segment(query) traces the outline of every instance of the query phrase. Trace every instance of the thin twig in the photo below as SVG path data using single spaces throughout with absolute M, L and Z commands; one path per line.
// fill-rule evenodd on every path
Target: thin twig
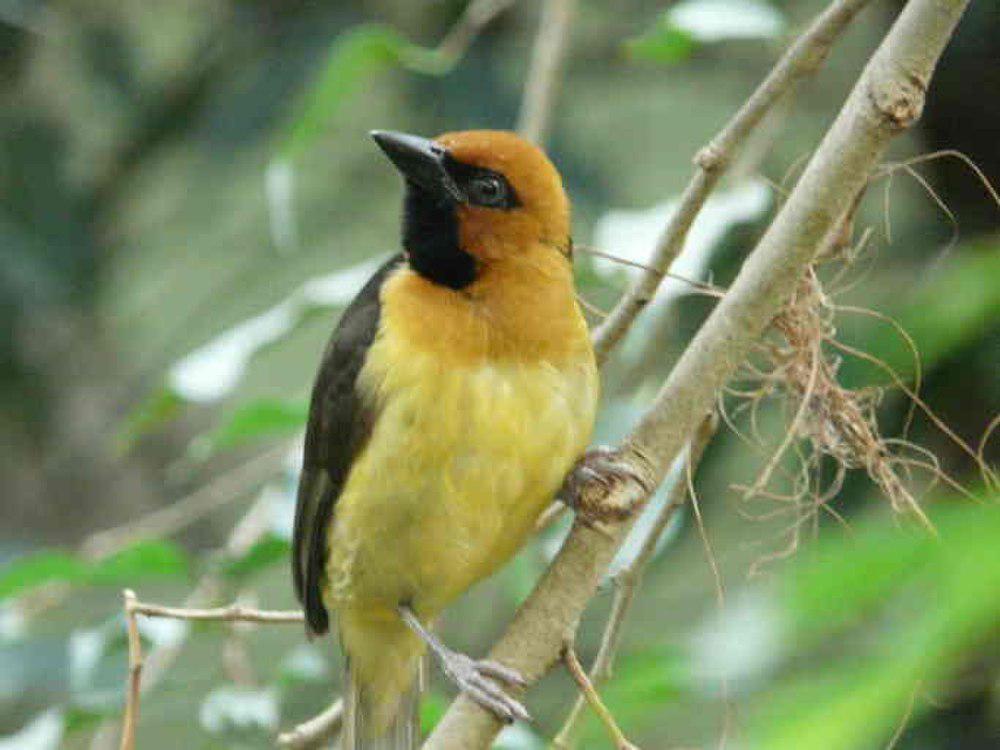
M 568 509 L 566 505 L 562 502 L 557 500 L 551 503 L 542 513 L 536 521 L 534 531 L 536 534 L 542 532 L 558 520 Z
M 609 680 L 612 674 L 614 658 L 621 641 L 624 622 L 628 615 L 646 568 L 653 557 L 660 539 L 679 508 L 683 505 L 688 495 L 688 484 L 679 477 L 671 488 L 669 496 L 640 545 L 638 553 L 615 577 L 615 592 L 608 618 L 596 656 L 590 670 L 590 679 L 597 687 Z M 718 416 L 713 412 L 704 420 L 688 450 L 686 462 L 692 474 L 699 464 L 705 449 L 715 433 L 718 425 Z M 571 750 L 576 746 L 578 726 L 584 706 L 584 698 L 581 694 L 577 699 L 552 744 L 561 750 Z
M 268 532 L 271 520 L 269 508 L 265 503 L 259 502 L 253 504 L 238 524 L 220 552 L 223 559 L 237 559 L 243 555 Z M 142 691 L 148 691 L 161 681 L 180 654 L 185 641 L 181 640 L 158 645 L 143 659 L 143 679 L 141 685 Z M 216 568 L 202 576 L 184 602 L 183 607 L 187 609 L 201 609 L 216 602 L 224 585 Z M 118 723 L 114 718 L 103 721 L 95 732 L 90 745 L 91 750 L 103 750 L 116 746 Z
M 473 0 L 466 7 L 462 15 L 442 39 L 436 49 L 437 54 L 443 59 L 450 61 L 454 64 L 464 55 L 468 48 L 485 27 L 497 16 L 514 4 L 514 0 Z
M 126 589 L 123 594 L 128 641 L 128 657 L 129 673 L 120 744 L 120 750 L 135 750 L 135 736 L 139 715 L 143 658 L 141 641 L 136 618 L 136 597 L 133 591 Z
M 259 487 L 280 468 L 280 459 L 287 455 L 289 444 L 282 444 L 253 457 L 244 463 L 211 479 L 197 490 L 166 507 L 159 509 L 128 523 L 94 533 L 80 544 L 80 554 L 90 559 L 99 560 L 116 553 L 141 540 L 172 535 Z M 34 619 L 63 602 L 74 588 L 64 583 L 56 582 L 40 587 L 15 600 L 19 611 L 25 618 Z
M 651 273 L 657 273 L 656 269 L 649 265 L 626 259 L 588 245 L 574 244 L 573 249 L 588 254 L 607 259 L 615 263 L 639 269 Z M 725 289 L 709 283 L 697 281 L 685 276 L 667 271 L 662 276 L 666 278 L 671 278 L 686 284 L 698 291 L 710 296 L 719 297 L 723 296 Z M 604 317 L 609 313 L 605 312 Z
M 294 750 L 300 750 L 313 747 L 329 738 L 338 730 L 342 723 L 344 712 L 344 704 L 343 699 L 337 699 L 324 711 L 287 732 L 278 735 L 277 741 L 278 747 Z
M 595 349 L 599 363 L 603 362 L 611 351 L 622 339 L 634 320 L 653 297 L 663 277 L 683 248 L 688 233 L 702 207 L 737 152 L 750 134 L 773 108 L 799 80 L 817 70 L 842 31 L 869 0 L 840 0 L 832 3 L 788 49 L 765 79 L 731 120 L 695 157 L 695 173 L 681 195 L 677 209 L 668 222 L 650 261 L 652 269 L 638 277 L 594 334 Z
M 582 666 L 571 643 L 567 643 L 564 647 L 562 657 L 568 671 L 580 689 L 582 696 L 595 712 L 607 731 L 617 750 L 639 750 L 639 748 L 629 741 L 615 720 L 613 715 L 604 703 Z M 558 738 L 552 743 L 555 747 L 562 748 Z
M 190 494 L 171 504 L 123 525 L 98 532 L 90 536 L 81 546 L 81 553 L 88 557 L 100 558 L 117 552 L 139 540 L 172 535 L 203 518 L 207 515 L 260 486 L 278 471 L 289 449 L 288 444 L 282 443 L 252 458 L 235 468 L 216 477 Z
M 256 623 L 287 624 L 303 623 L 304 619 L 303 612 L 296 610 L 278 611 L 253 609 L 237 603 L 221 607 L 203 609 L 199 608 L 175 607 L 149 603 L 136 602 L 131 609 L 134 613 L 149 617 L 153 617 L 197 621 L 252 622 Z
M 123 592 L 125 613 L 128 631 L 129 663 L 129 681 L 122 726 L 120 750 L 135 750 L 135 733 L 138 721 L 143 659 L 137 620 L 138 616 L 154 617 L 196 621 L 247 622 L 275 624 L 301 623 L 305 620 L 302 611 L 270 611 L 253 609 L 237 603 L 222 607 L 208 609 L 166 606 L 140 602 L 132 590 L 127 589 Z
M 546 0 L 542 9 L 517 126 L 518 132 L 525 138 L 539 144 L 544 143 L 549 127 L 559 78 L 563 67 L 577 0 Z

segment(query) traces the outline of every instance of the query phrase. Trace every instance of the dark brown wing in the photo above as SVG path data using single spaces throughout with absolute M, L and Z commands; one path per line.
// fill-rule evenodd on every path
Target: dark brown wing
M 357 388 L 357 379 L 378 328 L 380 313 L 380 290 L 385 279 L 403 260 L 398 254 L 376 272 L 345 311 L 326 348 L 312 394 L 297 501 L 292 554 L 293 577 L 297 595 L 304 608 L 308 631 L 317 635 L 328 631 L 329 617 L 321 598 L 327 557 L 327 536 L 336 502 L 342 490 L 352 463 L 368 437 L 375 416 L 371 405 L 365 403 Z

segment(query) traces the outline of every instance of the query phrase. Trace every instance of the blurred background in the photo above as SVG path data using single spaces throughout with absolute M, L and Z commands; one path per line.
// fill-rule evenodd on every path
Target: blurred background
M 516 127 L 542 3 L 509 2 L 471 39 L 448 37 L 465 10 L 465 0 L 414 3 L 395 0 L 0 1 L 0 728 L 0 750 L 115 747 L 127 668 L 120 591 L 127 584 L 145 601 L 206 606 L 235 600 L 275 610 L 295 607 L 286 565 L 297 439 L 319 354 L 341 310 L 376 263 L 397 249 L 400 184 L 366 133 L 380 127 L 430 135 L 451 129 Z M 677 514 L 643 581 L 606 698 L 632 740 L 644 748 L 693 748 L 754 740 L 773 747 L 1000 748 L 1000 562 L 994 486 L 969 453 L 995 465 L 1000 441 L 982 441 L 1000 406 L 1000 206 L 970 165 L 948 154 L 876 174 L 855 223 L 856 256 L 822 270 L 831 300 L 888 315 L 912 336 L 921 364 L 892 324 L 871 315 L 837 312 L 837 338 L 884 361 L 954 433 L 949 435 L 891 386 L 887 371 L 841 351 L 840 380 L 859 392 L 887 439 L 903 437 L 933 454 L 950 481 L 935 480 L 928 457 L 907 447 L 904 482 L 929 507 L 959 505 L 981 515 L 953 514 L 940 521 L 967 554 L 955 555 L 893 525 L 889 504 L 863 471 L 849 471 L 828 512 L 777 497 L 795 485 L 801 450 L 790 450 L 767 498 L 743 499 L 791 419 L 787 398 L 729 402 L 735 426 L 759 439 L 721 428 L 698 473 L 698 494 L 726 605 L 721 614 L 705 542 L 688 511 Z M 580 294 L 597 308 L 608 310 L 637 269 L 589 255 L 589 246 L 642 263 L 691 172 L 691 158 L 740 106 L 794 34 L 826 4 L 817 0 L 687 0 L 675 3 L 629 1 L 578 4 L 546 141 L 572 196 Z M 333 642 L 306 643 L 300 628 L 145 621 L 142 632 L 152 661 L 138 736 L 140 747 L 270 747 L 275 736 L 319 711 L 336 695 L 340 660 Z M 902 2 L 874 0 L 839 42 L 824 68 L 763 124 L 699 219 L 675 272 L 703 282 L 727 285 L 820 138 Z M 934 79 L 923 121 L 893 147 L 892 163 L 949 149 L 963 153 L 992 184 L 1000 182 L 1000 4 L 974 0 Z M 670 279 L 607 368 L 598 442 L 619 439 L 644 409 L 713 301 L 688 284 Z M 559 543 L 560 525 L 454 607 L 441 626 L 450 642 L 477 655 L 488 649 Z M 562 725 L 575 689 L 558 670 L 527 696 L 537 724 L 506 731 L 505 748 L 545 747 Z M 594 656 L 614 587 L 609 581 L 585 615 L 578 645 L 585 664 Z M 435 680 L 424 711 L 429 726 L 448 703 L 449 688 Z M 587 716 L 580 726 L 581 747 L 610 747 L 598 724 Z M 824 460 L 808 469 L 815 483 L 828 487 L 835 469 Z M 957 499 L 964 491 L 987 500 L 983 506 Z

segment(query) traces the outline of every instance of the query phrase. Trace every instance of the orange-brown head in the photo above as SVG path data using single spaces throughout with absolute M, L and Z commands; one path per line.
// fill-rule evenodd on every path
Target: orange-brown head
M 406 182 L 403 227 L 403 245 L 413 269 L 433 281 L 460 290 L 473 282 L 484 268 L 540 246 L 567 255 L 570 247 L 569 206 L 558 171 L 540 149 L 508 131 L 477 130 L 447 133 L 432 140 L 399 133 L 376 131 L 371 134 L 402 174 Z

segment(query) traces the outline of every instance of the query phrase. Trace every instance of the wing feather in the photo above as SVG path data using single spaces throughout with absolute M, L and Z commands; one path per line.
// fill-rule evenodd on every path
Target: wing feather
M 298 491 L 292 554 L 293 577 L 297 596 L 304 608 L 308 630 L 316 636 L 329 630 L 329 618 L 322 596 L 327 558 L 327 537 L 337 500 L 347 479 L 352 463 L 369 436 L 375 417 L 373 405 L 367 403 L 357 387 L 358 376 L 377 332 L 380 318 L 380 291 L 385 280 L 403 260 L 398 254 L 388 261 L 366 284 L 345 311 L 326 348 L 312 394 Z

